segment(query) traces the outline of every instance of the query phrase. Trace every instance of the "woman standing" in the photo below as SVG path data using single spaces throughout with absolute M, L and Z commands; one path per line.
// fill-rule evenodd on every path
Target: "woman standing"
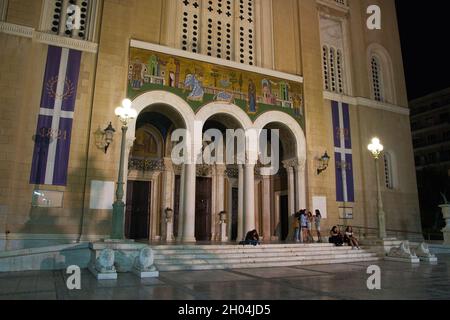
M 322 217 L 320 212 L 321 211 L 317 209 L 315 210 L 315 214 L 314 221 L 316 230 L 318 238 L 318 242 L 320 243 L 322 242 L 321 233 L 321 228 L 320 226 Z
M 314 241 L 312 234 L 312 226 L 314 219 L 312 213 L 309 211 L 307 215 L 307 238 L 309 243 L 313 243 Z

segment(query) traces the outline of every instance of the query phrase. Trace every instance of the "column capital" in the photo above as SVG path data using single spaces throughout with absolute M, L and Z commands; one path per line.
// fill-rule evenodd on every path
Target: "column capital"
M 295 167 L 297 171 L 303 171 L 305 169 L 306 165 L 306 160 L 302 160 L 304 159 L 300 160 L 297 160 L 296 166 Z
M 227 169 L 226 165 L 222 164 L 216 164 L 215 166 L 216 174 L 219 175 L 225 175 Z
M 297 164 L 297 159 L 291 159 L 283 161 L 282 162 L 282 163 L 285 169 L 292 168 L 294 168 Z

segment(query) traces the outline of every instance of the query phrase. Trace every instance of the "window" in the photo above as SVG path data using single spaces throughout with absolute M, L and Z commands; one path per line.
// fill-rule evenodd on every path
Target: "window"
M 344 44 L 343 22 L 337 18 L 335 19 L 323 16 L 321 16 L 320 21 L 322 49 L 322 59 L 324 90 L 340 94 L 347 93 L 346 82 Z
M 393 179 L 392 166 L 392 161 L 391 156 L 389 153 L 385 153 L 384 156 L 384 163 L 385 181 L 385 185 L 387 189 L 394 189 Z
M 94 33 L 95 29 L 97 8 L 100 0 L 45 0 L 43 10 L 43 15 L 41 19 L 40 31 L 51 33 L 57 35 L 80 40 L 94 41 L 95 36 Z M 70 26 L 72 25 L 76 28 Z
M 189 51 L 195 53 L 200 53 L 214 57 L 228 60 L 232 60 L 251 65 L 256 65 L 255 56 L 256 49 L 255 42 L 255 17 L 254 0 L 179 0 L 182 4 L 182 18 L 180 27 L 181 31 L 180 48 L 185 51 Z
M 384 102 L 384 95 L 382 83 L 382 73 L 380 61 L 377 56 L 372 56 L 371 62 L 372 82 L 372 86 L 374 98 L 375 100 L 380 102 Z
M 325 45 L 323 48 L 323 68 L 324 90 L 342 94 L 344 92 L 344 81 L 343 58 L 342 51 Z
M 0 0 L 0 21 L 5 21 L 6 19 L 7 10 L 8 6 L 8 0 Z

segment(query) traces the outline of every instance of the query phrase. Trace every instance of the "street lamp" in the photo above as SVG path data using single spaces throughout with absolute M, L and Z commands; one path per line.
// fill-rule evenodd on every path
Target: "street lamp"
M 129 121 L 137 118 L 137 111 L 132 108 L 132 102 L 128 99 L 122 100 L 122 106 L 116 108 L 115 111 L 116 116 L 118 117 L 122 124 L 122 137 L 120 157 L 119 170 L 116 194 L 116 199 L 113 205 L 113 209 L 112 228 L 111 238 L 115 240 L 124 240 L 124 213 L 125 203 L 123 202 L 124 190 L 123 172 L 124 168 L 125 149 L 126 139 L 127 126 Z
M 376 173 L 377 187 L 377 205 L 378 209 L 377 214 L 378 218 L 379 236 L 380 239 L 386 239 L 386 235 L 385 214 L 383 210 L 383 205 L 382 201 L 380 184 L 379 169 L 378 161 L 380 157 L 381 153 L 384 149 L 383 145 L 379 142 L 381 141 L 377 138 L 373 138 L 371 142 L 372 143 L 368 145 L 368 149 L 372 154 L 375 160 Z

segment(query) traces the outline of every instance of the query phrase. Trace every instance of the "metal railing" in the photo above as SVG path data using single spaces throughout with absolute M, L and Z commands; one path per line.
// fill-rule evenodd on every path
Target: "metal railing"
M 423 239 L 428 241 L 437 240 L 443 239 L 443 234 L 439 232 L 429 232 L 425 231 L 421 232 L 400 230 L 386 229 L 388 237 L 391 237 L 401 239 L 405 239 L 417 237 L 418 238 L 423 237 Z M 378 228 L 369 227 L 355 226 L 351 225 L 352 228 L 355 235 L 360 238 L 369 238 L 378 236 Z M 338 225 L 342 232 L 350 225 Z

